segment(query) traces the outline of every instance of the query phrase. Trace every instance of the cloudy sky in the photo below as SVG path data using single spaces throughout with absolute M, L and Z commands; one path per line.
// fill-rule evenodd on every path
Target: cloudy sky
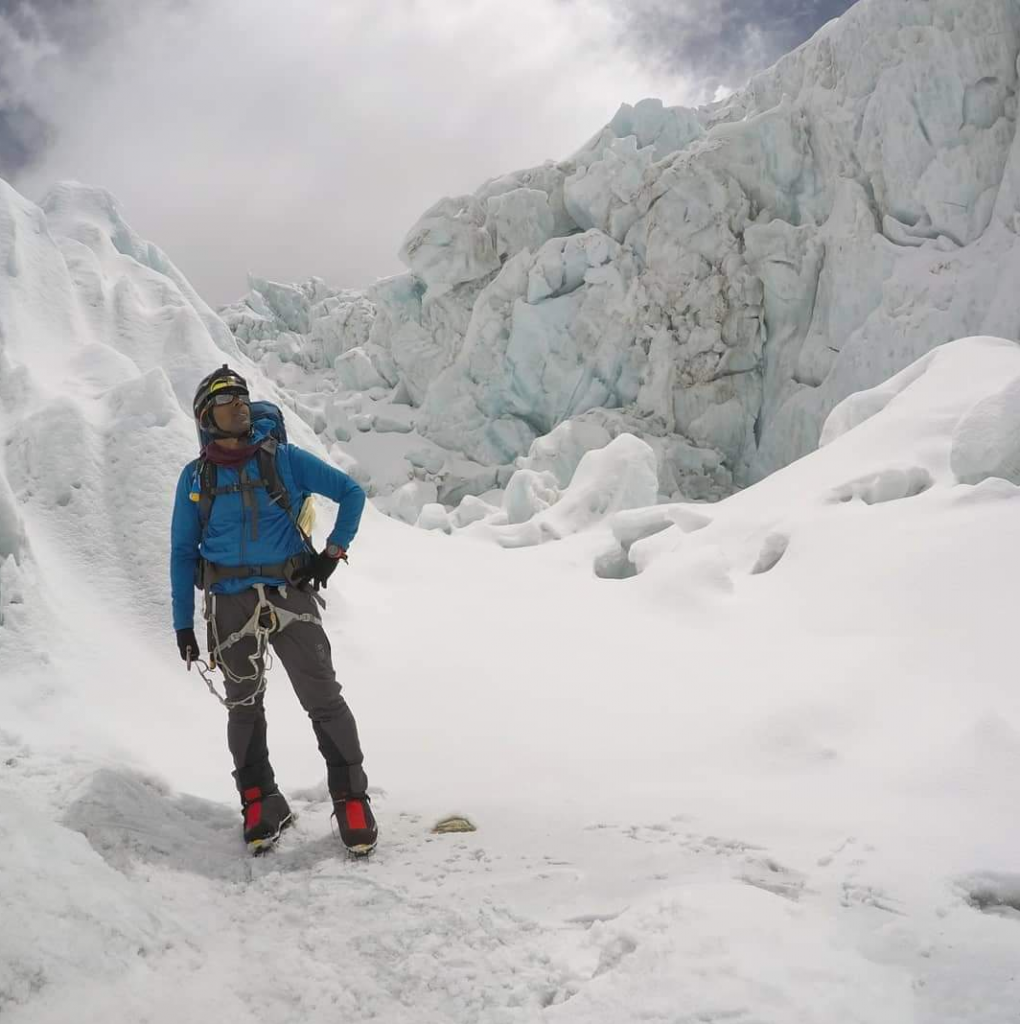
M 668 103 L 698 103 L 739 84 L 851 6 L 851 0 L 403 0 L 158 0 L 0 0 L 0 175 L 35 200 L 56 180 L 71 178 L 107 187 L 118 197 L 132 226 L 166 250 L 212 304 L 224 303 L 244 292 L 246 271 L 286 281 L 316 274 L 339 286 L 360 287 L 401 269 L 395 251 L 417 216 L 442 195 L 472 191 L 488 177 L 570 154 L 612 116 L 619 104 L 655 94 Z

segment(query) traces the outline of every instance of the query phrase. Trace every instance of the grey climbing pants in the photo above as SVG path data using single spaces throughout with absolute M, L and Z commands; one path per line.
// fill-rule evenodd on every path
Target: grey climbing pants
M 355 719 L 341 693 L 332 662 L 331 647 L 325 631 L 319 622 L 295 621 L 268 637 L 274 653 L 286 670 L 299 701 L 309 716 L 320 750 L 326 762 L 328 787 L 333 796 L 365 792 L 367 781 Z M 240 793 L 255 785 L 271 793 L 275 788 L 274 774 L 269 759 L 263 701 L 261 693 L 252 704 L 229 708 L 227 738 L 235 769 L 234 773 Z M 215 594 L 215 625 L 220 642 L 243 627 L 252 616 L 258 604 L 258 593 L 250 588 L 237 594 Z M 222 652 L 223 662 L 235 677 L 249 677 L 263 666 L 250 660 L 257 649 L 255 636 L 245 636 Z M 318 614 L 313 596 L 294 587 L 281 588 L 265 587 L 266 597 L 274 606 L 296 614 Z M 225 676 L 225 690 L 228 701 L 244 700 L 256 689 L 255 681 L 233 682 Z

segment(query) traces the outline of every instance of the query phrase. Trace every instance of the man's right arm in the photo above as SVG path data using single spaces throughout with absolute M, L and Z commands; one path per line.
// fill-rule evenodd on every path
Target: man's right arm
M 194 474 L 193 462 L 183 470 L 178 481 L 172 519 L 170 568 L 174 630 L 193 628 L 194 620 L 194 604 L 195 572 L 198 559 L 201 536 L 201 528 L 197 502 L 191 500 L 192 481 Z

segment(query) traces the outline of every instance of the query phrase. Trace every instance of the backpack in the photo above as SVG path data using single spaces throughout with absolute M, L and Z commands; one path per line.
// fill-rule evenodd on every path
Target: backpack
M 252 422 L 267 419 L 273 421 L 269 434 L 260 444 L 255 455 L 259 469 L 259 480 L 242 480 L 237 483 L 224 487 L 217 486 L 217 465 L 201 457 L 197 466 L 199 482 L 198 494 L 192 494 L 192 500 L 197 501 L 202 536 L 204 537 L 210 517 L 214 500 L 220 494 L 240 492 L 244 504 L 249 507 L 254 505 L 254 491 L 261 486 L 265 488 L 271 501 L 285 510 L 308 550 L 312 551 L 311 532 L 314 525 L 314 508 L 310 495 L 304 496 L 299 514 L 295 516 L 291 505 L 290 496 L 279 475 L 276 460 L 279 445 L 287 443 L 287 433 L 283 413 L 277 405 L 266 400 L 250 404 Z M 203 449 L 213 439 L 206 430 L 198 427 L 199 442 Z

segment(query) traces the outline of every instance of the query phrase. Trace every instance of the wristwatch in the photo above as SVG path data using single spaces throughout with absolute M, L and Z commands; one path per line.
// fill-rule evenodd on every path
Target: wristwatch
M 326 544 L 325 552 L 330 558 L 337 559 L 342 559 L 346 560 L 346 554 L 345 549 L 334 543 L 331 542 Z

